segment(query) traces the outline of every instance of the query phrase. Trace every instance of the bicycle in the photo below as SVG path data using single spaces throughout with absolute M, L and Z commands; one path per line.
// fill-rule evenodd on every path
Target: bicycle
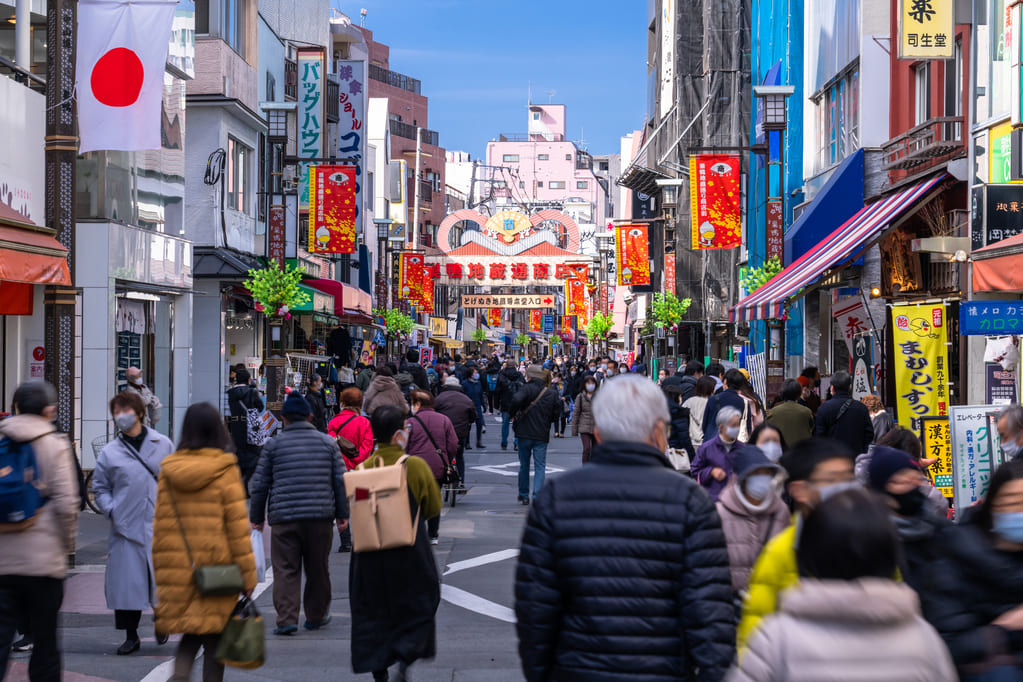
M 89 509 L 98 514 L 102 513 L 96 504 L 93 488 L 93 482 L 95 469 L 90 469 L 85 473 L 86 497 L 86 503 Z M 98 461 L 100 451 L 112 440 L 106 435 L 94 438 L 91 444 L 94 454 L 94 458 Z
M 450 502 L 450 505 L 453 509 L 457 503 L 458 496 L 465 493 L 466 489 L 459 475 L 454 461 L 452 461 L 448 478 L 442 485 L 442 496 L 443 503 Z

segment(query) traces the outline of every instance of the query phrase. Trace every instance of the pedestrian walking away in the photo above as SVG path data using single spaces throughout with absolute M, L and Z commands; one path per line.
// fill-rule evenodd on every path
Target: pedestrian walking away
M 298 629 L 300 603 L 305 613 L 304 627 L 309 630 L 320 629 L 330 622 L 331 584 L 328 565 L 333 536 L 333 524 L 342 532 L 348 527 L 348 505 L 342 478 L 345 468 L 337 443 L 326 434 L 318 432 L 312 424 L 310 407 L 302 396 L 293 391 L 282 406 L 283 430 L 264 447 L 255 473 L 250 483 L 250 505 L 249 516 L 252 528 L 262 531 L 267 520 L 271 527 L 271 561 L 274 574 L 273 600 L 277 615 L 275 635 L 294 635 Z M 304 593 L 301 588 L 303 569 L 306 577 Z
M 814 435 L 832 438 L 848 444 L 856 454 L 865 453 L 874 439 L 874 429 L 866 406 L 851 397 L 852 377 L 848 372 L 836 372 L 832 378 L 830 389 L 832 396 L 816 410 Z
M 107 606 L 115 612 L 115 628 L 126 631 L 126 638 L 117 650 L 118 655 L 132 654 L 140 649 L 141 643 L 138 632 L 142 611 L 150 609 L 155 602 L 155 596 L 152 560 L 153 518 L 157 491 L 157 479 L 163 459 L 174 451 L 174 446 L 165 436 L 143 425 L 145 407 L 138 393 L 125 391 L 111 398 L 109 408 L 119 434 L 99 453 L 93 477 L 93 490 L 97 507 L 110 520 L 109 551 L 105 574 L 105 591 Z M 157 643 L 166 643 L 166 636 L 157 633 Z
M 624 375 L 604 383 L 593 398 L 597 440 L 589 463 L 548 482 L 539 492 L 529 513 L 516 570 L 515 595 L 516 628 L 523 673 L 528 682 L 551 680 L 598 680 L 605 682 L 644 680 L 720 680 L 734 657 L 734 619 L 726 542 L 712 502 L 691 479 L 673 470 L 665 455 L 669 417 L 666 401 L 656 383 L 639 375 Z
M 465 472 L 464 451 L 468 449 L 472 426 L 477 422 L 479 414 L 476 406 L 465 392 L 460 381 L 454 376 L 448 376 L 436 398 L 434 405 L 437 412 L 447 417 L 451 422 L 459 441 L 459 447 L 456 457 L 456 465 L 461 481 L 465 483 Z
M 533 498 L 537 495 L 544 484 L 546 472 L 546 457 L 552 424 L 560 417 L 562 406 L 557 392 L 547 387 L 542 366 L 533 363 L 526 370 L 527 382 L 518 390 L 509 407 L 513 419 L 515 435 L 518 442 L 519 465 L 518 480 L 518 499 L 521 504 L 528 505 L 530 501 L 529 483 L 530 465 L 532 461 L 534 471 L 533 484 Z
M 511 426 L 511 404 L 516 394 L 524 382 L 524 377 L 516 368 L 514 361 L 509 360 L 501 371 L 498 378 L 498 389 L 500 396 L 500 401 L 502 421 L 501 440 L 501 449 L 508 449 L 508 439 Z
M 0 421 L 0 455 L 6 468 L 14 461 L 13 454 L 28 451 L 36 463 L 35 480 L 21 481 L 28 486 L 38 482 L 47 494 L 46 502 L 27 510 L 32 521 L 0 534 L 0 679 L 6 678 L 10 652 L 17 629 L 31 634 L 33 641 L 28 667 L 29 679 L 35 682 L 56 682 L 62 678 L 62 657 L 58 637 L 58 614 L 63 600 L 65 579 L 69 554 L 74 551 L 79 507 L 79 498 L 71 445 L 66 435 L 58 432 L 53 422 L 56 416 L 57 394 L 53 385 L 34 379 L 17 386 L 12 401 L 14 415 Z M 11 502 L 5 480 L 4 505 Z
M 231 442 L 218 411 L 208 403 L 198 403 L 189 407 L 185 414 L 177 451 L 162 461 L 154 519 L 153 562 L 158 601 L 155 608 L 155 628 L 161 636 L 182 634 L 174 662 L 173 682 L 188 682 L 195 658 L 201 647 L 204 651 L 203 682 L 218 682 L 223 679 L 224 666 L 215 659 L 217 644 L 240 595 L 208 596 L 199 593 L 193 575 L 195 567 L 237 565 L 241 572 L 244 592 L 250 596 L 258 581 L 250 537 L 243 484 L 235 456 L 228 451 Z
M 248 418 L 248 410 L 256 410 L 263 412 L 264 402 L 257 389 L 251 385 L 251 377 L 247 369 L 240 367 L 234 371 L 235 383 L 227 392 L 228 408 L 230 415 L 227 419 L 229 431 L 234 445 L 234 450 L 242 475 L 243 483 L 247 484 L 258 461 L 261 447 L 250 443 L 252 436 Z
M 459 441 L 450 419 L 434 409 L 434 396 L 425 390 L 414 390 L 411 395 L 411 416 L 408 422 L 408 437 L 405 452 L 412 456 L 418 457 L 428 464 L 436 482 L 440 486 L 445 478 L 447 466 L 458 457 Z M 440 514 L 428 519 L 427 527 L 431 544 L 437 544 L 439 535 Z

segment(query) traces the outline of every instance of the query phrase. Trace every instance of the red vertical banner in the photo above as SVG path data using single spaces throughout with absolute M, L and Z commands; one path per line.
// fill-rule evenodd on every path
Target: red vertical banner
M 433 277 L 429 268 L 424 267 L 422 270 L 422 292 L 420 305 L 422 309 L 421 312 L 428 314 L 434 313 L 434 294 L 435 290 Z
M 648 227 L 644 224 L 618 225 L 616 239 L 618 274 L 618 284 L 626 286 L 633 285 L 650 285 L 649 241 L 648 236 Z
M 586 296 L 586 287 L 585 282 L 577 278 L 573 277 L 565 280 L 566 306 L 566 310 L 569 315 L 578 315 L 583 314 L 585 308 Z
M 562 326 L 561 330 L 562 334 L 566 334 L 571 335 L 573 330 L 573 316 L 569 315 L 562 315 Z
M 777 256 L 782 262 L 784 258 L 784 215 L 783 202 L 778 200 L 774 200 L 767 203 L 766 242 L 766 255 L 767 259 Z
M 530 310 L 530 324 L 529 331 L 534 332 L 542 332 L 542 312 L 539 310 Z
M 424 270 L 424 257 L 422 253 L 414 252 L 399 253 L 399 298 L 413 305 L 422 305 Z
M 741 161 L 739 155 L 695 155 L 690 157 L 692 249 L 717 248 L 734 248 L 741 246 L 741 191 L 740 187 Z
M 354 253 L 356 249 L 355 221 L 356 217 L 356 170 L 355 166 L 335 165 L 322 165 L 310 167 L 308 252 L 313 253 Z
M 268 225 L 268 256 L 271 261 L 276 261 L 282 270 L 285 268 L 286 246 L 286 229 L 285 206 L 270 206 Z
M 676 261 L 675 252 L 665 254 L 664 267 L 664 288 L 666 292 L 674 295 L 676 292 Z
M 605 284 L 600 284 L 598 292 L 599 308 L 599 312 L 606 315 L 608 312 L 608 304 L 609 300 L 608 295 L 608 286 Z
M 490 308 L 488 311 L 487 322 L 490 327 L 498 327 L 501 325 L 501 321 L 502 317 L 500 308 Z

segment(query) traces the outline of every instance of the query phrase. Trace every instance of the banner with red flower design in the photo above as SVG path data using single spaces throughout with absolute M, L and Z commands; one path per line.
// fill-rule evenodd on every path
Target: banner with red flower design
M 431 314 L 434 312 L 434 298 L 435 290 L 433 277 L 428 267 L 422 267 L 422 291 L 420 307 L 422 313 Z
M 617 257 L 618 284 L 625 286 L 639 286 L 651 284 L 648 229 L 646 224 L 626 224 L 617 227 L 616 243 Z
M 690 157 L 692 249 L 734 248 L 741 246 L 741 192 L 740 188 L 741 160 L 739 155 L 698 155 Z
M 338 165 L 320 165 L 310 167 L 310 191 L 308 251 L 312 253 L 354 253 L 356 249 L 355 221 L 356 217 L 356 166 Z
M 493 327 L 499 327 L 501 324 L 501 308 L 492 308 L 488 309 L 487 322 L 488 326 Z
M 530 332 L 542 332 L 542 310 L 530 310 Z
M 404 252 L 399 254 L 399 298 L 413 305 L 422 306 L 424 276 L 426 272 L 424 265 L 425 260 L 423 253 L 413 252 Z

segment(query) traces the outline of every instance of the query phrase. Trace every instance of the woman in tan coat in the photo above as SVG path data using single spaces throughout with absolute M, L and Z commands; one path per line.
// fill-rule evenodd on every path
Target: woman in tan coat
M 217 642 L 237 602 L 238 596 L 201 597 L 196 589 L 189 552 L 196 566 L 237 564 L 242 571 L 245 593 L 250 595 L 257 582 L 244 490 L 236 457 L 225 449 L 230 448 L 231 439 L 218 412 L 210 403 L 199 403 L 188 408 L 184 418 L 178 451 L 164 459 L 160 474 L 154 524 L 153 561 L 157 591 L 155 626 L 158 634 L 183 634 L 176 656 L 173 681 L 187 681 L 200 646 L 205 649 L 203 682 L 217 682 L 223 678 L 224 668 L 214 658 Z

